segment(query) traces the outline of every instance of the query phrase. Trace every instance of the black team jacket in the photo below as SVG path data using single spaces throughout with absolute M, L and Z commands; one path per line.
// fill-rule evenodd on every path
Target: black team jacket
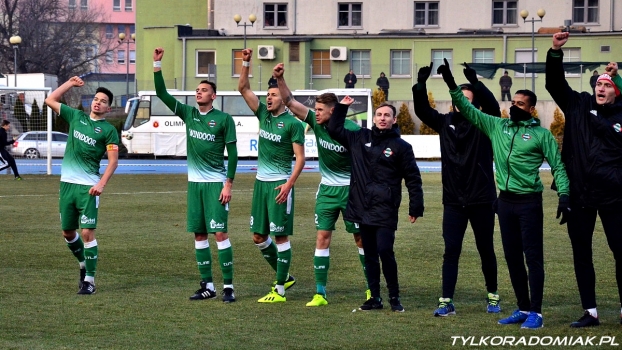
M 380 130 L 374 126 L 371 130 L 364 128 L 357 131 L 345 130 L 344 125 L 348 106 L 341 104 L 337 104 L 328 124 L 328 131 L 331 137 L 349 150 L 352 160 L 350 191 L 344 219 L 350 221 L 361 224 L 391 228 L 397 230 L 398 212 L 402 197 L 402 178 L 408 190 L 409 202 L 409 215 L 415 217 L 423 216 L 424 209 L 422 183 L 419 169 L 417 165 L 411 145 L 401 138 L 396 123 L 391 130 Z
M 491 142 L 489 138 L 472 124 L 458 112 L 440 113 L 429 105 L 429 101 L 425 84 L 416 83 L 412 89 L 415 113 L 420 120 L 439 134 L 441 154 L 443 194 L 442 200 L 444 205 L 452 205 L 463 206 L 485 204 L 492 204 L 497 197 L 493 169 L 493 156 Z M 479 80 L 473 87 L 474 97 L 474 104 L 477 108 L 481 104 L 483 113 L 495 116 L 500 116 L 499 105 L 494 96 Z
M 5 129 L 0 127 L 0 148 L 3 149 L 7 146 L 10 145 L 11 145 L 15 142 L 14 141 L 13 139 L 9 140 Z
M 622 100 L 618 97 L 613 104 L 603 105 L 598 105 L 594 95 L 587 92 L 579 92 L 572 90 L 566 80 L 563 65 L 563 50 L 548 49 L 546 63 L 546 88 L 565 116 L 565 124 L 562 150 L 561 154 L 570 182 L 570 197 L 571 205 L 578 205 L 585 207 L 599 208 L 613 205 L 622 206 Z

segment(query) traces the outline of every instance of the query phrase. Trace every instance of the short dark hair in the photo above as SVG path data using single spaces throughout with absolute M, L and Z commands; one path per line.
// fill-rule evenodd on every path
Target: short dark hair
M 397 116 L 396 109 L 393 105 L 390 104 L 385 102 L 385 103 L 380 104 L 374 111 L 374 115 L 379 108 L 384 107 L 388 107 L 392 110 L 393 114 L 393 117 L 395 117 Z
M 211 86 L 213 90 L 214 94 L 216 94 L 217 90 L 216 84 L 210 81 L 206 80 L 202 80 L 199 85 L 202 84 L 207 84 Z
M 527 96 L 530 103 L 530 105 L 535 107 L 537 102 L 537 98 L 536 94 L 529 90 L 519 90 L 514 93 L 522 95 Z
M 338 100 L 337 96 L 333 93 L 324 93 L 316 97 L 315 101 L 317 102 L 315 103 L 321 103 L 326 105 L 330 107 L 334 107 L 338 102 Z
M 98 88 L 97 88 L 95 93 L 104 93 L 109 98 L 108 105 L 111 105 L 114 97 L 113 93 L 108 89 L 104 87 L 100 87 Z
M 278 87 L 279 89 L 278 84 L 274 84 L 275 83 L 271 84 L 268 84 L 267 90 L 273 89 L 274 88 L 278 89 Z
M 10 124 L 10 121 L 6 120 L 2 120 L 1 126 L 3 127 Z

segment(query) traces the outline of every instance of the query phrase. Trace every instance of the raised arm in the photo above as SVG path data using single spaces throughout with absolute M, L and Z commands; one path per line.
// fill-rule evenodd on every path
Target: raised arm
M 566 80 L 563 65 L 563 55 L 562 46 L 568 41 L 569 33 L 565 32 L 561 32 L 554 34 L 552 47 L 547 52 L 545 75 L 545 87 L 553 99 L 563 112 L 565 116 L 568 116 L 568 110 L 572 101 L 579 101 L 579 92 L 573 91 Z
M 498 117 L 502 116 L 501 115 L 500 108 L 497 100 L 491 91 L 482 83 L 478 80 L 476 71 L 473 69 L 465 62 L 464 64 L 465 68 L 463 72 L 469 83 L 473 85 L 474 89 L 474 97 L 479 103 L 483 112 L 490 115 Z
M 438 133 L 443 127 L 443 114 L 441 114 L 430 106 L 427 93 L 426 82 L 432 71 L 433 62 L 431 62 L 430 66 L 425 66 L 419 69 L 417 80 L 417 84 L 412 87 L 413 100 L 414 104 L 414 110 L 417 117 L 424 123 Z
M 242 67 L 241 72 L 239 78 L 238 86 L 238 90 L 241 94 L 250 109 L 255 113 L 259 106 L 259 101 L 258 97 L 254 94 L 250 87 L 250 83 L 248 78 L 250 67 L 250 63 L 252 56 L 252 49 L 247 48 L 242 51 Z
M 347 96 L 342 99 L 342 101 L 336 105 L 330 118 L 328 124 L 327 130 L 330 136 L 335 140 L 348 149 L 350 148 L 350 142 L 354 137 L 356 131 L 347 130 L 344 126 L 348 109 L 354 100 L 349 96 Z
M 79 77 L 75 76 L 64 83 L 50 94 L 45 100 L 46 105 L 50 107 L 52 110 L 58 114 L 60 114 L 60 109 L 62 96 L 73 87 L 80 87 L 84 85 L 84 82 Z
M 178 101 L 172 96 L 167 92 L 161 69 L 161 61 L 163 57 L 164 52 L 163 48 L 159 47 L 154 50 L 153 56 L 154 66 L 154 81 L 156 93 L 157 97 L 161 99 L 162 101 L 173 113 L 177 113 L 177 105 Z
M 285 81 L 284 76 L 284 63 L 279 63 L 274 67 L 273 72 L 273 76 L 277 81 L 278 86 L 280 94 L 285 104 L 296 117 L 303 121 L 306 119 L 309 109 L 301 103 L 295 100 L 292 94 Z

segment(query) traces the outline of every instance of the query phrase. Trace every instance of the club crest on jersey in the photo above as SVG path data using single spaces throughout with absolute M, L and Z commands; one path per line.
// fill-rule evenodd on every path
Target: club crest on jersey
M 527 141 L 531 139 L 531 135 L 529 134 L 522 134 L 522 139 L 525 141 Z
M 390 157 L 393 153 L 391 149 L 392 148 L 386 148 L 384 151 L 385 158 L 386 156 L 387 158 Z
M 613 125 L 614 130 L 619 133 L 622 132 L 622 127 L 620 123 L 617 123 Z
M 94 133 L 101 133 L 102 131 L 103 130 L 99 127 L 95 127 L 94 131 L 96 132 Z
M 212 128 L 216 126 L 216 122 L 214 120 L 210 120 L 208 123 L 209 127 L 213 127 Z
M 284 123 L 282 122 L 280 122 L 277 124 L 277 128 L 281 129 L 282 128 L 284 127 Z

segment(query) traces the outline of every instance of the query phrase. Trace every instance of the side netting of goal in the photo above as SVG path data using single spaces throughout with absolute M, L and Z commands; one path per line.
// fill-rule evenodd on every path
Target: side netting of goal
M 54 143 L 55 135 L 58 139 L 57 134 L 51 132 L 56 131 L 51 108 L 45 105 L 45 99 L 51 92 L 51 88 L 0 87 L 0 120 L 9 120 L 10 128 L 7 133 L 8 139 L 12 138 L 17 141 L 5 149 L 16 159 L 31 159 L 34 165 L 40 166 L 42 171 L 45 165 L 48 176 L 52 173 L 52 158 L 57 157 L 61 158 L 64 151 L 64 146 L 59 146 L 61 142 Z M 47 159 L 47 164 L 34 160 L 36 159 Z

